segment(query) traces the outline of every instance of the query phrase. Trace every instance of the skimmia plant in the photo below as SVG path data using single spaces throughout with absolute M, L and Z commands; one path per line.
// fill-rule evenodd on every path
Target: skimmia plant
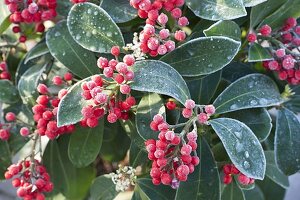
M 157 200 L 162 199 L 233 200 L 282 200 L 289 185 L 288 176 L 300 172 L 300 123 L 297 116 L 300 112 L 300 11 L 300 0 L 231 0 L 225 1 L 201 0 L 5 0 L 0 1 L 0 178 L 9 181 L 16 190 L 16 196 L 24 200 L 62 199 L 84 199 L 111 200 L 124 191 L 130 191 L 134 200 L 146 199 Z

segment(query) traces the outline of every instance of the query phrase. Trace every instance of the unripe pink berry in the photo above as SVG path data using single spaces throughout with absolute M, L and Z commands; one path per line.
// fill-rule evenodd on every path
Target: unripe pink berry
M 287 69 L 291 69 L 294 68 L 295 62 L 294 58 L 291 56 L 286 56 L 282 62 L 282 64 L 283 68 Z
M 285 50 L 286 49 L 280 49 L 276 50 L 276 56 L 280 58 L 284 57 L 286 55 Z
M 180 151 L 182 155 L 190 155 L 192 151 L 192 147 L 189 145 L 187 144 L 182 146 Z
M 165 45 L 167 47 L 168 51 L 169 52 L 173 51 L 175 48 L 175 42 L 170 40 L 166 42 Z
M 194 109 L 195 107 L 195 102 L 193 100 L 189 99 L 190 100 L 186 100 L 185 105 L 186 108 L 189 109 Z
M 206 113 L 200 113 L 198 116 L 198 120 L 200 124 L 204 124 L 208 121 L 209 117 Z
M 164 151 L 163 150 L 159 150 L 159 149 L 155 151 L 154 154 L 154 155 L 157 159 L 165 157 L 164 156 Z
M 252 43 L 256 41 L 257 39 L 257 37 L 255 33 L 249 33 L 247 37 L 248 42 Z
M 167 123 L 163 122 L 164 123 L 160 123 L 158 126 L 158 130 L 160 131 L 164 131 L 168 129 L 169 127 L 169 125 Z
M 162 29 L 159 33 L 160 38 L 163 40 L 167 39 L 170 35 L 170 33 L 168 29 Z
M 124 84 L 120 86 L 120 92 L 123 94 L 129 94 L 131 91 L 131 87 L 129 85 L 125 84 Z
M 168 51 L 167 47 L 164 45 L 160 45 L 157 50 L 158 54 L 161 55 L 165 55 Z
M 190 141 L 196 141 L 198 136 L 196 132 L 194 131 L 190 132 L 187 134 L 187 139 Z
M 115 123 L 117 120 L 118 119 L 116 114 L 114 113 L 110 113 L 109 115 L 108 113 L 107 120 L 109 123 Z
M 33 2 L 31 3 L 30 3 L 28 7 L 28 11 L 32 14 L 35 14 L 39 9 L 38 5 L 34 2 Z
M 180 41 L 184 41 L 186 38 L 186 33 L 184 31 L 180 30 L 178 31 L 176 31 L 174 36 L 176 40 Z
M 126 74 L 128 71 L 128 67 L 125 63 L 121 62 L 120 62 L 116 65 L 116 69 L 119 73 Z
M 118 46 L 113 46 L 111 49 L 111 54 L 115 56 L 119 56 L 120 52 L 120 47 Z M 103 66 L 100 64 L 99 62 L 100 66 Z
M 99 59 L 97 61 L 97 66 L 100 68 L 105 69 L 103 68 L 108 67 L 108 60 L 107 59 L 103 57 L 99 57 Z
M 188 19 L 186 17 L 182 17 L 178 19 L 178 25 L 182 27 L 187 26 L 189 23 Z
M 264 25 L 259 29 L 261 30 L 259 30 L 262 35 L 265 36 L 269 36 L 271 34 L 272 30 L 270 26 L 268 25 Z
M 170 141 L 172 141 L 175 137 L 175 133 L 172 131 L 167 131 L 165 135 L 165 138 Z
M 154 26 L 147 24 L 144 26 L 144 34 L 148 35 L 149 37 L 155 33 L 155 29 Z
M 212 105 L 206 105 L 205 108 L 205 112 L 209 115 L 213 115 L 215 112 L 215 107 Z
M 123 59 L 123 61 L 126 65 L 131 66 L 135 63 L 135 59 L 134 56 L 130 55 L 125 55 Z
M 48 87 L 44 84 L 39 84 L 37 87 L 38 92 L 41 94 L 47 94 L 48 92 Z
M 186 118 L 190 118 L 192 116 L 193 112 L 191 109 L 184 108 L 182 112 L 183 117 Z
M 157 50 L 157 49 L 159 46 L 159 40 L 157 38 L 153 37 L 149 38 L 149 40 L 147 41 L 147 45 L 150 50 Z
M 139 9 L 146 11 L 149 11 L 151 8 L 151 1 L 149 0 L 142 0 L 139 4 Z
M 7 113 L 6 113 L 5 117 L 6 121 L 11 122 L 16 120 L 16 115 L 14 113 L 10 112 L 9 112 Z
M 2 71 L 6 71 L 7 70 L 7 66 L 6 62 L 2 61 L 1 63 L 0 61 L 0 70 Z
M 268 65 L 268 68 L 271 70 L 278 70 L 279 68 L 279 63 L 275 60 L 271 61 L 270 61 Z
M 166 14 L 162 13 L 158 16 L 157 22 L 158 21 L 160 24 L 165 25 L 168 21 L 168 16 Z
M 180 18 L 182 16 L 182 12 L 180 8 L 174 8 L 171 12 L 172 17 L 176 19 Z
M 61 89 L 58 94 L 58 98 L 61 99 L 68 93 L 67 89 Z
M 158 124 L 162 123 L 163 121 L 164 123 L 164 118 L 161 114 L 157 114 L 153 117 L 153 121 L 157 123 Z
M 95 98 L 95 99 L 99 104 L 103 104 L 107 102 L 108 98 L 107 94 L 103 93 L 98 93 Z
M 105 67 L 107 68 L 104 68 L 103 72 L 104 76 L 109 78 L 113 77 L 114 73 L 114 70 L 111 68 L 109 67 Z
M 52 80 L 52 81 L 54 85 L 58 85 L 58 86 L 62 85 L 63 81 L 61 77 L 59 76 L 54 76 Z
M 243 174 L 239 174 L 238 179 L 239 182 L 243 185 L 248 185 L 250 182 L 250 178 L 246 176 Z

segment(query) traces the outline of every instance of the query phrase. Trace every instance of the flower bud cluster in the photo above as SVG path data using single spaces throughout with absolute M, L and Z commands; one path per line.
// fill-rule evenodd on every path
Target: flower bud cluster
M 117 173 L 110 173 L 110 175 L 114 184 L 116 185 L 116 191 L 120 192 L 124 192 L 124 191 L 129 189 L 131 187 L 129 186 L 134 186 L 137 178 L 136 175 L 136 171 L 133 167 L 129 166 L 123 166 L 119 165 L 119 169 L 115 172 Z

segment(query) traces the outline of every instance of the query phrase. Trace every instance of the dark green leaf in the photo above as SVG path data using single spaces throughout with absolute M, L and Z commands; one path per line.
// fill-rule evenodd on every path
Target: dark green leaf
M 83 78 L 99 73 L 99 69 L 97 66 L 96 59 L 93 53 L 85 49 L 76 43 L 71 36 L 68 30 L 66 21 L 62 21 L 49 31 L 47 32 L 46 41 L 52 55 L 63 64 L 72 72 L 78 76 Z
M 267 1 L 268 0 L 243 0 L 245 8 L 246 7 L 252 7 Z
M 176 193 L 175 199 L 178 200 L 186 199 L 197 200 L 218 200 L 221 198 L 221 194 L 220 179 L 218 169 L 214 158 L 208 144 L 204 138 L 199 138 L 198 141 L 200 143 L 198 147 L 197 154 L 201 159 L 200 164 L 196 167 L 194 172 L 189 176 L 187 182 L 181 182 L 179 187 Z
M 271 131 L 272 127 L 272 120 L 268 112 L 265 108 L 260 108 L 256 109 L 250 109 L 233 112 L 229 113 L 225 115 L 226 117 L 235 119 L 240 121 L 246 124 L 253 132 L 260 141 L 264 141 L 269 135 Z
M 70 0 L 60 0 L 58 1 L 57 2 L 57 6 L 56 10 L 59 15 L 66 17 L 68 14 L 73 4 Z
M 23 74 L 18 83 L 18 87 L 19 93 L 22 99 L 24 104 L 28 104 L 29 106 L 30 107 L 34 105 L 35 103 L 36 98 L 38 97 L 37 86 L 41 77 L 43 73 L 47 67 L 48 64 L 35 64 L 37 65 L 33 66 L 30 68 Z
M 243 192 L 246 200 L 265 200 L 264 194 L 263 193 L 259 187 L 259 186 L 256 185 L 254 189 L 250 190 L 244 190 Z
M 12 83 L 11 81 L 7 80 L 0 80 L 0 102 L 5 103 L 14 103 L 20 100 L 20 98 L 18 94 L 18 92 L 16 88 Z
M 234 181 L 230 184 L 225 186 L 225 187 L 222 194 L 222 200 L 245 200 L 245 197 L 243 192 L 237 185 L 235 181 Z
M 86 196 L 89 190 L 93 180 L 95 177 L 96 173 L 95 169 L 91 167 L 87 167 L 78 169 L 73 166 L 68 157 L 68 151 L 67 151 L 70 135 L 65 135 L 56 140 L 49 142 L 43 155 L 43 162 L 47 169 L 50 175 L 52 181 L 55 187 L 54 189 L 54 193 L 59 191 L 68 199 L 84 199 Z
M 232 21 L 224 20 L 226 21 L 221 21 L 217 22 L 211 26 L 207 29 L 203 31 L 206 37 L 207 36 L 223 36 L 231 38 L 237 41 L 240 41 L 241 39 L 241 31 L 239 25 Z
M 238 18 L 247 15 L 247 13 L 244 7 L 243 2 L 242 0 L 221 1 L 211 0 L 186 0 L 188 6 L 194 13 L 197 16 L 205 19 L 217 21 L 218 20 L 225 20 Z
M 278 113 L 276 125 L 275 142 L 275 157 L 277 165 L 282 172 L 287 175 L 292 175 L 300 170 L 300 123 L 295 114 L 287 109 L 281 108 Z
M 245 64 L 247 63 L 236 62 L 232 62 L 224 68 L 223 67 L 222 73 L 222 77 L 227 80 L 231 82 L 233 82 L 240 78 L 249 74 L 255 73 L 256 72 L 252 69 L 250 64 L 249 63 Z
M 2 141 L 1 139 L 0 144 L 0 164 L 1 162 L 0 169 L 0 181 L 1 179 L 5 179 L 4 177 L 4 173 L 6 172 L 8 167 L 11 165 L 12 161 L 12 154 L 11 154 L 9 145 L 7 141 Z
M 137 10 L 132 7 L 128 1 L 129 0 L 103 0 L 101 4 L 101 6 L 111 17 L 116 23 L 122 23 L 127 22 L 137 17 Z
M 133 142 L 131 142 L 129 156 L 129 160 L 130 166 L 134 167 L 134 168 L 140 165 L 146 164 L 148 160 L 148 156 L 147 153 L 144 148 L 140 148 Z
M 167 54 L 160 59 L 169 64 L 177 70 L 182 76 L 186 76 L 190 77 L 210 74 L 217 71 L 221 69 L 231 62 L 234 57 L 238 52 L 241 43 L 229 38 L 220 36 L 215 36 L 211 37 L 205 37 L 194 39 L 180 46 L 173 51 Z
M 268 77 L 264 75 L 260 74 L 250 74 L 239 79 L 233 83 L 222 92 L 217 98 L 214 102 L 216 109 L 216 113 L 224 113 L 251 108 L 267 107 L 271 106 L 278 105 L 284 101 L 281 97 L 276 84 Z
M 165 117 L 165 112 L 166 112 L 162 98 L 158 94 L 154 93 L 150 93 L 143 97 L 138 105 L 136 115 L 136 120 L 138 123 L 136 124 L 137 130 L 140 135 L 144 140 L 156 138 L 156 137 L 158 133 L 156 133 L 150 128 L 150 124 L 156 114 L 161 114 Z
M 68 93 L 64 96 L 62 100 L 61 100 L 58 108 L 57 121 L 58 126 L 63 126 L 73 124 L 75 124 L 83 119 L 83 117 L 81 113 L 82 108 L 89 102 L 85 100 L 84 100 L 81 95 L 82 90 L 81 88 L 81 84 L 86 81 L 90 79 L 88 78 L 78 82 L 70 88 L 68 89 Z
M 111 175 L 103 175 L 96 178 L 93 183 L 90 190 L 91 200 L 110 200 L 114 199 L 117 195 L 118 193 L 115 188 L 115 185 L 112 180 L 110 176 Z
M 286 107 L 290 110 L 296 113 L 300 113 L 300 85 L 292 87 L 293 92 L 295 93 L 294 95 L 290 97 L 290 100 L 285 103 L 285 107 Z
M 81 167 L 85 167 L 92 163 L 96 158 L 100 151 L 102 145 L 104 126 L 104 119 L 101 119 L 99 125 L 95 128 L 89 128 L 78 126 L 77 125 L 76 130 L 71 136 L 68 149 L 68 154 L 71 161 L 75 166 L 81 168 Z
M 265 151 L 265 154 L 267 163 L 266 172 L 266 176 L 268 177 L 276 183 L 284 188 L 288 188 L 289 187 L 289 183 L 288 176 L 284 175 L 278 168 L 275 161 L 275 155 L 273 151 Z
M 192 98 L 196 103 L 201 104 L 209 104 L 211 100 L 211 99 L 215 93 L 218 86 L 221 80 L 222 71 L 218 71 L 214 73 L 203 77 L 187 78 L 186 82 L 189 88 L 191 95 Z
M 190 98 L 189 90 L 185 82 L 178 72 L 170 66 L 164 62 L 151 60 L 145 61 L 140 61 L 136 63 L 134 67 L 135 77 L 134 81 L 131 85 L 133 90 L 151 92 L 162 94 L 170 96 L 174 98 L 183 104 L 184 104 L 186 100 Z
M 5 20 L 1 22 L 0 20 L 1 24 L 0 25 L 0 35 L 6 31 L 9 27 L 11 25 L 10 18 L 9 20 L 10 16 L 8 16 L 4 19 Z
M 260 23 L 260 25 L 267 24 L 273 28 L 274 29 L 279 28 L 283 26 L 283 24 L 287 18 L 292 17 L 296 18 L 300 17 L 300 0 L 287 0 L 282 6 L 269 16 Z
M 261 61 L 272 60 L 273 58 L 271 54 L 269 53 L 267 49 L 263 47 L 259 44 L 258 43 L 254 43 L 250 45 L 248 57 L 248 62 L 256 62 Z
M 124 159 L 128 150 L 130 147 L 130 139 L 122 127 L 119 122 L 117 122 L 113 124 L 105 123 L 103 141 L 102 146 L 100 152 L 101 157 L 106 160 L 112 162 L 116 162 L 120 161 Z
M 256 184 L 259 185 L 259 186 L 263 193 L 266 200 L 283 200 L 285 195 L 285 189 L 275 183 L 270 179 L 267 177 L 262 181 L 256 181 Z
M 145 199 L 152 200 L 167 200 L 174 199 L 175 195 L 175 192 L 170 186 L 160 185 L 159 186 L 153 185 L 152 180 L 149 178 L 141 178 L 137 179 L 137 185 L 140 189 L 145 195 L 146 198 Z M 143 199 L 144 200 L 144 197 Z
M 254 28 L 255 27 L 262 21 L 267 17 L 276 11 L 280 6 L 284 4 L 287 0 L 269 0 L 265 2 L 256 6 L 251 9 L 250 20 L 250 27 Z
M 136 128 L 135 117 L 134 115 L 131 119 L 124 121 L 126 120 L 121 120 L 119 121 L 123 129 L 128 136 L 130 136 L 132 142 L 136 145 L 141 149 L 145 149 L 144 140 L 145 142 L 144 138 L 141 137 Z
M 109 15 L 103 9 L 96 5 L 91 3 L 80 3 L 73 6 L 69 14 L 68 19 L 68 27 L 71 34 L 75 41 L 83 47 L 91 51 L 103 53 L 104 52 L 110 52 L 111 46 L 125 46 L 121 31 Z
M 243 123 L 233 119 L 227 118 L 220 118 L 209 121 L 218 136 L 221 140 L 231 160 L 236 167 L 244 174 L 249 177 L 262 180 L 264 178 L 266 167 L 266 160 L 264 154 L 263 149 L 259 141 L 250 128 Z
M 26 55 L 25 59 L 24 64 L 26 64 L 30 61 L 40 57 L 44 55 L 49 53 L 49 51 L 48 47 L 44 41 L 42 42 L 41 42 L 34 46 Z

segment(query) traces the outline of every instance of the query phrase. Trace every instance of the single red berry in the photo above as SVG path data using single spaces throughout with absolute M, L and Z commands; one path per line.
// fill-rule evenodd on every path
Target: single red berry
M 264 25 L 260 28 L 259 32 L 264 36 L 269 36 L 271 34 L 272 30 L 270 26 L 268 25 Z
M 64 74 L 64 77 L 65 81 L 70 81 L 74 78 L 73 77 L 72 73 L 68 72 Z
M 11 122 L 16 120 L 16 115 L 14 113 L 10 112 L 9 112 L 7 113 L 6 113 L 5 117 L 6 121 Z
M 243 185 L 248 185 L 250 182 L 250 178 L 248 177 L 243 174 L 239 174 L 238 177 L 238 181 Z
M 28 128 L 26 127 L 22 127 L 20 130 L 20 135 L 24 137 L 27 137 L 28 136 L 30 132 Z
M 115 123 L 117 120 L 118 119 L 116 114 L 114 113 L 110 113 L 107 117 L 107 121 L 110 123 Z
M 248 42 L 253 43 L 257 40 L 257 37 L 255 33 L 249 33 L 247 37 Z
M 228 174 L 226 174 L 223 178 L 223 183 L 227 185 L 231 183 L 232 181 L 232 176 Z
M 38 92 L 42 94 L 47 94 L 48 92 L 48 87 L 44 84 L 39 84 L 37 87 Z
M 180 30 L 178 31 L 176 31 L 174 36 L 176 40 L 180 41 L 184 41 L 186 37 L 186 33 L 184 31 Z
M 189 118 L 193 115 L 193 111 L 190 109 L 184 108 L 182 112 L 183 117 L 185 118 Z
M 54 85 L 58 85 L 58 86 L 62 85 L 63 81 L 61 77 L 59 76 L 54 76 L 52 80 L 52 81 Z
M 167 109 L 170 110 L 174 110 L 176 107 L 177 106 L 175 102 L 173 101 L 168 101 L 166 104 Z
M 200 124 L 204 124 L 208 121 L 209 117 L 206 113 L 200 113 L 198 116 L 198 120 Z
M 19 38 L 19 42 L 22 43 L 26 42 L 27 38 L 25 35 L 21 35 Z

